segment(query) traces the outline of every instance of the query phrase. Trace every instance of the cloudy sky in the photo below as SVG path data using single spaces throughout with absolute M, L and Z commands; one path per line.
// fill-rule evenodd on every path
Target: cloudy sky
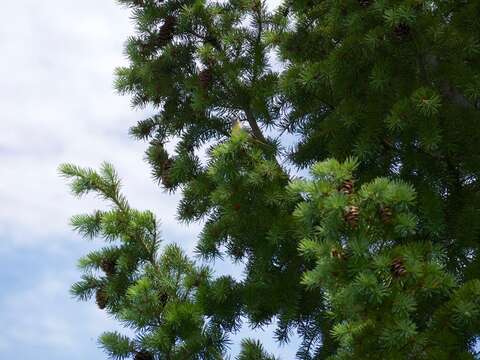
M 89 211 L 103 205 L 90 198 L 80 201 L 71 197 L 65 184 L 57 172 L 58 164 L 70 161 L 82 166 L 97 167 L 104 160 L 114 163 L 124 180 L 124 190 L 134 207 L 154 210 L 162 221 L 164 238 L 181 244 L 188 252 L 192 250 L 199 227 L 179 225 L 175 220 L 176 197 L 162 193 L 149 177 L 149 169 L 143 161 L 144 145 L 129 138 L 127 129 L 138 120 L 147 116 L 149 111 L 139 112 L 131 109 L 129 99 L 116 95 L 112 89 L 113 69 L 124 63 L 123 43 L 132 29 L 127 10 L 116 5 L 113 0 L 48 0 L 3 1 L 0 16 L 0 108 L 0 279 L 0 358 L 26 359 L 84 359 L 95 360 L 106 358 L 97 347 L 96 339 L 103 330 L 117 329 L 117 325 L 92 303 L 78 303 L 69 296 L 69 286 L 80 277 L 76 267 L 76 260 L 96 245 L 79 239 L 68 226 L 69 217 L 76 213 Z M 270 339 L 271 331 L 253 334 L 264 341 L 269 349 L 287 359 L 293 358 L 294 346 L 277 348 Z M 218 270 L 226 272 L 228 267 L 221 265 Z

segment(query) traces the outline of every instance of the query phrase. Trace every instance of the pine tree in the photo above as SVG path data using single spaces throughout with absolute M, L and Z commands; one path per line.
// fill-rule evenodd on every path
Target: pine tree
M 468 349 L 469 343 L 478 332 L 480 317 L 479 307 L 480 283 L 478 279 L 462 285 L 447 268 L 447 258 L 443 248 L 429 240 L 419 241 L 415 235 L 418 219 L 412 211 L 415 205 L 416 194 L 411 186 L 397 180 L 379 178 L 364 184 L 355 193 L 345 194 L 338 190 L 338 185 L 351 177 L 359 165 L 350 159 L 343 164 L 331 159 L 312 166 L 312 179 L 293 182 L 289 190 L 300 195 L 304 198 L 295 211 L 295 216 L 301 222 L 304 238 L 300 244 L 300 253 L 316 261 L 315 267 L 304 274 L 302 282 L 309 287 L 318 287 L 322 289 L 324 305 L 332 322 L 331 334 L 337 343 L 335 350 L 321 349 L 319 358 L 340 359 L 432 359 L 471 358 Z M 355 228 L 345 219 L 344 210 L 353 206 L 359 210 Z M 378 210 L 387 206 L 391 209 L 389 223 L 385 222 Z
M 480 203 L 477 181 L 479 168 L 478 125 L 480 118 L 480 43 L 478 37 L 480 24 L 476 15 L 480 8 L 479 1 L 324 1 L 301 1 L 288 3 L 289 21 L 277 13 L 277 35 L 275 41 L 280 46 L 282 55 L 289 65 L 279 82 L 292 110 L 288 120 L 288 127 L 299 129 L 300 140 L 291 155 L 296 164 L 306 166 L 329 157 L 343 160 L 353 155 L 362 160 L 358 175 L 360 183 L 381 176 L 392 176 L 408 181 L 418 192 L 417 214 L 420 218 L 418 240 L 427 238 L 445 246 L 448 253 L 448 269 L 466 281 L 477 278 L 480 270 L 478 251 L 479 226 L 475 225 Z
M 86 237 L 103 237 L 109 245 L 80 259 L 84 278 L 71 289 L 82 301 L 95 295 L 97 304 L 135 332 L 134 340 L 116 333 L 105 333 L 100 342 L 112 358 L 218 359 L 227 357 L 228 335 L 235 332 L 245 320 L 254 327 L 277 321 L 276 340 L 285 343 L 295 330 L 302 340 L 296 356 L 300 359 L 473 359 L 475 341 L 480 335 L 480 227 L 476 225 L 480 208 L 478 186 L 480 99 L 479 1 L 355 0 L 286 1 L 273 12 L 260 0 L 201 1 L 185 0 L 122 0 L 131 10 L 138 30 L 125 46 L 130 65 L 117 70 L 116 89 L 131 96 L 134 106 L 152 105 L 159 109 L 156 116 L 140 121 L 130 132 L 138 139 L 148 141 L 147 156 L 154 177 L 166 190 L 182 192 L 178 215 L 183 222 L 206 221 L 196 247 L 199 255 L 208 261 L 222 255 L 245 264 L 245 276 L 240 282 L 228 276 L 219 277 L 185 257 L 179 247 L 167 246 L 161 252 L 154 214 L 132 210 L 120 192 L 120 183 L 112 167 L 106 164 L 98 172 L 69 165 L 62 166 L 61 173 L 71 179 L 74 194 L 95 192 L 113 204 L 111 210 L 73 217 L 73 227 Z M 273 359 L 258 342 L 244 339 L 238 360 Z M 310 169 L 310 175 L 301 180 L 291 174 L 294 167 Z M 288 149 L 283 135 L 292 134 L 297 144 Z M 171 154 L 166 144 L 175 137 L 180 141 Z M 276 51 L 281 66 L 272 67 L 271 52 Z M 206 160 L 198 155 L 207 146 Z
M 221 359 L 226 346 L 226 335 L 221 326 L 205 317 L 196 296 L 211 277 L 211 272 L 208 268 L 195 266 L 176 245 L 168 245 L 159 253 L 160 241 L 156 218 L 151 212 L 132 209 L 120 191 L 120 181 L 112 166 L 104 163 L 99 172 L 66 164 L 60 167 L 61 174 L 71 180 L 71 187 L 74 194 L 80 196 L 92 192 L 108 201 L 111 205 L 109 209 L 72 217 L 72 226 L 86 238 L 103 238 L 109 245 L 80 258 L 79 265 L 83 273 L 82 280 L 72 285 L 72 294 L 83 301 L 95 294 L 98 307 L 106 311 L 137 334 L 135 340 L 113 331 L 105 333 L 100 337 L 100 343 L 112 359 L 124 359 L 132 357 L 137 360 L 154 360 L 156 354 L 162 358 L 177 359 Z M 115 266 L 104 266 L 114 259 Z
M 418 201 L 412 210 L 418 218 L 415 243 L 431 242 L 445 251 L 445 266 L 464 288 L 475 287 L 480 275 L 479 239 L 480 228 L 476 225 L 480 208 L 480 199 L 478 190 L 479 148 L 476 143 L 480 135 L 477 124 L 480 119 L 479 85 L 480 63 L 479 23 L 476 15 L 480 9 L 479 1 L 326 1 L 288 1 L 283 6 L 288 9 L 288 20 L 280 10 L 276 16 L 277 29 L 275 41 L 288 65 L 280 80 L 281 89 L 292 109 L 286 126 L 298 129 L 300 141 L 290 155 L 296 164 L 308 167 L 316 161 L 331 157 L 344 160 L 353 155 L 361 161 L 356 173 L 360 184 L 381 176 L 387 176 L 406 181 L 415 187 Z M 460 342 L 460 346 L 445 358 L 461 358 L 461 345 L 466 350 L 480 331 L 480 325 L 476 325 L 475 335 Z M 383 205 L 380 211 L 385 223 L 395 213 Z M 394 267 L 402 273 L 404 260 L 398 258 Z

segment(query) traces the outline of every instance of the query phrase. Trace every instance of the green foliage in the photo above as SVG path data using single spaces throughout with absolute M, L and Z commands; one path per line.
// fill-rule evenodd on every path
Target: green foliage
M 160 240 L 155 217 L 151 212 L 131 209 L 120 191 L 120 182 L 111 165 L 103 164 L 99 172 L 64 164 L 60 168 L 61 174 L 71 180 L 72 191 L 79 196 L 92 192 L 110 201 L 112 207 L 107 211 L 96 211 L 91 215 L 73 216 L 72 223 L 75 229 L 86 238 L 102 238 L 112 245 L 90 253 L 79 261 L 79 267 L 84 273 L 82 280 L 72 286 L 72 294 L 83 301 L 96 294 L 97 304 L 125 325 L 141 335 L 134 339 L 115 333 L 105 333 L 100 338 L 100 344 L 112 359 L 125 359 L 141 351 L 151 351 L 173 359 L 218 359 L 225 350 L 225 336 L 218 324 L 208 321 L 195 297 L 197 291 L 210 277 L 208 269 L 196 267 L 176 245 L 167 245 L 159 255 Z
M 241 347 L 242 347 L 240 355 L 237 358 L 237 360 L 276 360 L 273 356 L 268 355 L 263 348 L 263 346 L 257 341 L 248 339 L 243 341 L 242 342 Z
M 255 327 L 276 322 L 275 339 L 285 344 L 295 330 L 301 341 L 298 359 L 474 359 L 474 342 L 480 335 L 479 294 L 479 158 L 480 85 L 479 1 L 353 0 L 285 1 L 271 12 L 262 0 L 203 1 L 189 0 L 120 0 L 131 12 L 137 31 L 125 44 L 129 66 L 117 69 L 115 86 L 119 93 L 131 95 L 133 106 L 154 106 L 158 114 L 141 121 L 129 131 L 134 138 L 148 142 L 146 156 L 154 178 L 166 189 L 183 193 L 177 213 L 180 221 L 204 223 L 196 248 L 199 256 L 208 261 L 222 256 L 245 265 L 243 280 L 220 276 L 188 259 L 177 246 L 160 247 L 156 220 L 152 212 L 132 210 L 120 191 L 120 180 L 111 165 L 105 163 L 98 172 L 63 164 L 60 172 L 71 181 L 72 192 L 77 196 L 92 192 L 110 203 L 110 208 L 72 217 L 72 227 L 85 238 L 106 240 L 107 246 L 80 259 L 82 279 L 72 287 L 72 293 L 83 301 L 95 295 L 99 305 L 135 332 L 135 340 L 108 333 L 100 341 L 112 359 L 147 353 L 163 359 L 219 359 L 227 356 L 228 334 L 236 332 L 244 321 Z M 273 359 L 258 342 L 245 339 L 239 359 Z M 310 174 L 303 178 L 292 175 L 292 167 L 310 169 Z M 173 152 L 166 145 L 173 139 L 178 140 Z
M 109 355 L 113 359 L 125 359 L 135 352 L 135 346 L 128 337 L 122 335 L 116 332 L 107 332 L 100 336 L 99 342 L 101 346 Z
M 415 216 L 410 212 L 414 206 L 415 195 L 411 187 L 401 182 L 380 178 L 365 184 L 357 191 L 347 195 L 338 190 L 342 180 L 353 178 L 352 170 L 356 168 L 352 159 L 343 164 L 333 160 L 328 160 L 312 167 L 312 180 L 293 184 L 290 190 L 301 193 L 305 200 L 297 208 L 295 214 L 302 226 L 305 239 L 300 243 L 299 251 L 307 257 L 316 259 L 316 267 L 304 274 L 303 283 L 310 288 L 317 287 L 322 289 L 324 306 L 334 323 L 330 333 L 340 346 L 331 359 L 356 358 L 392 359 L 406 357 L 420 359 L 429 357 L 431 347 L 435 347 L 436 356 L 443 358 L 462 352 L 462 347 L 456 348 L 454 344 L 463 344 L 465 334 L 451 332 L 457 315 L 467 322 L 480 319 L 473 309 L 476 305 L 476 297 L 463 288 L 453 276 L 446 271 L 445 255 L 440 248 L 429 242 L 420 242 L 414 237 L 416 226 Z M 350 205 L 359 208 L 359 218 L 354 227 L 342 219 Z M 440 346 L 439 339 L 447 335 L 452 338 L 450 346 Z M 435 319 L 440 313 L 444 315 L 444 326 L 440 326 Z M 381 212 L 387 205 L 389 209 L 388 219 Z M 465 303 L 457 303 L 459 295 L 465 299 Z M 461 329 L 469 328 L 465 322 Z M 472 283 L 469 288 L 474 291 Z

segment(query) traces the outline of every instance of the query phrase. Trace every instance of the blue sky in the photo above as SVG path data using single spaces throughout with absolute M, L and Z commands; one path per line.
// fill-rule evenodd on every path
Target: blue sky
M 2 3 L 0 16 L 0 105 L 2 112 L 0 123 L 0 324 L 0 358 L 57 360 L 62 359 L 106 359 L 96 344 L 96 339 L 103 330 L 117 329 L 117 325 L 92 303 L 78 303 L 69 296 L 69 286 L 79 278 L 75 260 L 97 245 L 81 240 L 68 226 L 69 216 L 104 205 L 91 197 L 80 201 L 71 197 L 65 184 L 56 172 L 61 162 L 72 162 L 82 166 L 97 167 L 104 160 L 114 163 L 124 180 L 124 190 L 133 206 L 142 209 L 152 209 L 162 221 L 164 238 L 178 243 L 190 253 L 200 226 L 179 225 L 175 220 L 175 210 L 178 197 L 165 194 L 151 180 L 148 167 L 143 160 L 144 145 L 129 138 L 127 128 L 150 113 L 131 110 L 129 98 L 117 96 L 112 89 L 113 69 L 125 63 L 123 55 L 123 42 L 132 31 L 128 11 L 111 0 L 48 0 L 19 0 Z M 256 335 L 244 330 L 239 336 L 252 335 L 263 340 L 266 346 L 284 359 L 293 359 L 295 346 L 277 348 L 271 339 L 271 330 Z M 227 264 L 217 265 L 220 272 L 240 272 Z

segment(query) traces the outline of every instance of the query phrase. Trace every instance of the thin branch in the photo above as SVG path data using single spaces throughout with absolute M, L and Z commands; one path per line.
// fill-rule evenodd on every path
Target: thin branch
M 250 109 L 246 109 L 248 110 L 245 110 L 246 117 L 250 127 L 251 127 L 253 135 L 256 139 L 266 144 L 267 144 L 267 141 L 263 134 L 263 133 L 252 113 Z

